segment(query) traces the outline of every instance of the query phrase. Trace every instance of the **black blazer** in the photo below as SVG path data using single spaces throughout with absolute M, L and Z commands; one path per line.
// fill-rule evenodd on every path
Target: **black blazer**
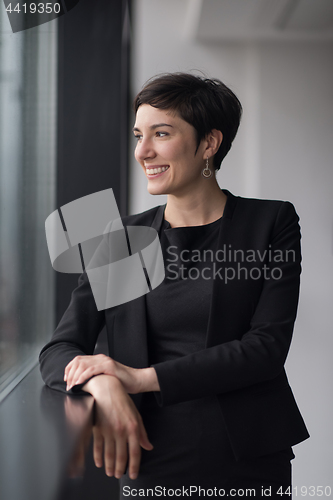
M 183 357 L 154 365 L 161 389 L 156 395 L 159 405 L 164 406 L 211 395 L 219 400 L 221 412 L 221 425 L 225 425 L 236 458 L 259 456 L 281 450 L 307 439 L 309 435 L 287 380 L 284 365 L 291 341 L 298 302 L 301 265 L 299 219 L 292 204 L 287 202 L 236 197 L 227 190 L 223 190 L 228 196 L 218 235 L 218 248 L 223 250 L 227 260 L 219 262 L 219 267 L 228 267 L 228 276 L 236 275 L 234 279 L 225 279 L 225 274 L 214 280 L 205 349 Z M 110 355 L 125 365 L 141 368 L 149 366 L 148 357 L 146 323 L 146 300 L 143 296 L 124 304 L 101 311 L 97 310 L 87 276 L 84 272 L 79 279 L 79 285 L 73 292 L 70 304 L 51 339 L 40 353 L 40 366 L 43 379 L 49 387 L 65 392 L 64 367 L 77 355 L 92 354 L 100 331 L 106 323 Z M 123 225 L 151 226 L 159 231 L 163 219 L 165 204 L 139 214 L 123 217 Z M 142 394 L 132 396 L 139 410 Z M 82 385 L 73 388 L 70 392 L 81 392 Z M 219 259 L 224 258 L 221 251 Z

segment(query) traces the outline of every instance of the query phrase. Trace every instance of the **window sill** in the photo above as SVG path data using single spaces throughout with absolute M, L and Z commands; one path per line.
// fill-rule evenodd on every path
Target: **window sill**
M 94 399 L 90 396 L 71 396 L 52 390 L 45 386 L 41 378 L 38 365 L 10 392 L 0 406 L 0 498 L 11 500 L 33 499 L 38 500 L 53 500 L 58 499 L 66 477 L 71 476 L 76 477 L 75 463 L 76 447 L 85 438 L 89 445 L 88 439 L 91 435 Z

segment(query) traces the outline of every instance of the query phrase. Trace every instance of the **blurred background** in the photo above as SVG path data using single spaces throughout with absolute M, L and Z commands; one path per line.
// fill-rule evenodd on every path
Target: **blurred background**
M 287 367 L 290 383 L 312 438 L 294 448 L 293 484 L 299 488 L 298 496 L 311 497 L 300 492 L 301 486 L 332 486 L 333 406 L 332 402 L 333 294 L 333 6 L 332 0 L 101 0 L 81 0 L 71 12 L 46 24 L 13 35 L 3 5 L 0 10 L 0 398 L 4 398 L 36 363 L 36 354 L 50 337 L 55 324 L 64 312 L 78 277 L 55 273 L 50 266 L 44 234 L 44 220 L 54 209 L 81 196 L 112 187 L 122 215 L 136 213 L 166 202 L 166 196 L 150 196 L 146 189 L 147 181 L 133 156 L 134 146 L 131 131 L 134 121 L 130 103 L 147 79 L 162 72 L 185 71 L 219 78 L 234 91 L 242 103 L 244 112 L 240 130 L 218 174 L 219 185 L 240 196 L 291 200 L 301 218 L 303 266 L 299 312 Z

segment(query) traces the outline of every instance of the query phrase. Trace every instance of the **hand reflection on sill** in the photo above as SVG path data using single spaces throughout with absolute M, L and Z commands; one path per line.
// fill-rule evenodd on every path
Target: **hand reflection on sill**
M 67 426 L 69 432 L 73 431 L 78 428 L 83 428 L 79 436 L 73 453 L 67 466 L 67 476 L 72 479 L 77 478 L 83 478 L 85 471 L 85 462 L 88 449 L 90 444 L 93 427 L 93 411 L 91 411 L 92 402 L 90 397 L 84 397 L 78 399 L 67 395 L 64 405 Z M 87 421 L 87 414 L 91 414 L 90 415 Z

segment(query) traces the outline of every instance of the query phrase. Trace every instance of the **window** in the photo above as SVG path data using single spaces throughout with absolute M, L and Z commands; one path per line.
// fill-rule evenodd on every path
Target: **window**
M 55 209 L 56 119 L 57 31 L 57 21 L 53 21 L 31 29 L 13 34 L 3 4 L 0 8 L 0 401 L 37 362 L 39 350 L 45 343 L 54 327 L 54 272 L 50 264 L 46 242 L 44 225 L 46 217 Z

